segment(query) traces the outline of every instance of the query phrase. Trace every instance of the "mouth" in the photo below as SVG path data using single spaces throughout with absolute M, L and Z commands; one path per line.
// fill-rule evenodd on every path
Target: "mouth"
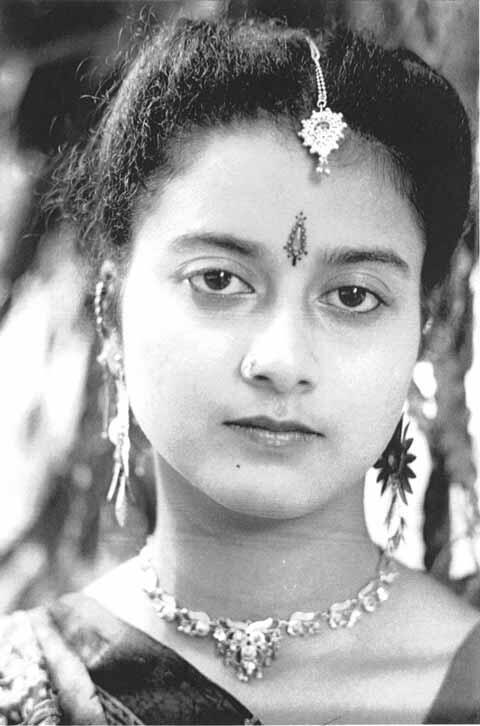
M 226 426 L 235 431 L 258 443 L 276 448 L 301 444 L 311 443 L 323 435 L 300 422 L 294 420 L 280 421 L 263 416 L 258 417 L 244 418 L 225 422 Z

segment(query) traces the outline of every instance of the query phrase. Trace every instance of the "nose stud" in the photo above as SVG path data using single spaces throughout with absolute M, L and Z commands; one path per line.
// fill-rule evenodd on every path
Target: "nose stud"
M 241 364 L 240 370 L 242 377 L 246 380 L 251 380 L 255 375 L 255 369 L 257 364 L 254 358 L 247 355 L 243 360 Z

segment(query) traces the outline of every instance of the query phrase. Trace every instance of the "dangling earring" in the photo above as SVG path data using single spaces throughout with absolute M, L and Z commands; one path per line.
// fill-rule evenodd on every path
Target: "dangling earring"
M 129 427 L 129 405 L 123 373 L 115 379 L 117 413 L 110 423 L 108 429 L 108 436 L 114 447 L 114 466 L 112 478 L 107 497 L 108 502 L 115 500 L 114 510 L 117 521 L 120 526 L 125 527 L 127 512 L 127 492 L 133 500 L 133 496 L 129 484 L 129 456 L 130 450 Z
M 106 322 L 106 316 L 109 305 L 114 295 L 114 283 L 115 275 L 113 266 L 109 262 L 105 262 L 102 266 L 100 278 L 96 285 L 94 302 L 96 327 L 102 346 L 101 352 L 97 359 L 103 370 L 104 402 L 102 436 L 109 439 L 114 446 L 114 465 L 112 478 L 107 497 L 107 501 L 115 500 L 114 510 L 117 521 L 121 527 L 125 526 L 127 511 L 127 494 L 134 500 L 129 483 L 129 456 L 130 450 L 129 427 L 129 404 L 125 381 L 122 358 L 116 338 L 112 330 Z M 116 414 L 110 422 L 110 392 L 111 378 L 114 382 L 116 397 Z
M 408 424 L 403 429 L 403 414 L 393 435 L 383 454 L 373 466 L 380 470 L 376 482 L 382 482 L 381 495 L 385 493 L 387 489 L 391 491 L 391 500 L 388 510 L 385 523 L 390 532 L 392 528 L 392 523 L 396 514 L 397 523 L 388 539 L 387 554 L 393 554 L 403 538 L 406 525 L 406 521 L 399 511 L 401 503 L 407 505 L 407 494 L 413 493 L 409 479 L 417 477 L 409 465 L 417 458 L 409 450 L 413 442 L 413 438 L 407 438 Z

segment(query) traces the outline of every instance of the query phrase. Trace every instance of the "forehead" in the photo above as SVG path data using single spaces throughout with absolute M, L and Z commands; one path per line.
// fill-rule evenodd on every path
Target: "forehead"
M 209 134 L 195 151 L 191 163 L 154 197 L 139 226 L 139 237 L 149 237 L 148 231 L 155 228 L 157 242 L 159 230 L 163 239 L 198 230 L 213 232 L 225 232 L 272 246 L 285 238 L 300 210 L 306 216 L 310 245 L 321 246 L 356 242 L 373 244 L 378 238 L 388 239 L 390 244 L 417 250 L 422 237 L 414 212 L 408 200 L 398 192 L 383 164 L 372 154 L 348 155 L 351 159 L 335 161 L 333 152 L 330 162 L 331 176 L 319 176 L 315 170 L 315 160 L 294 135 L 261 126 L 249 127 Z

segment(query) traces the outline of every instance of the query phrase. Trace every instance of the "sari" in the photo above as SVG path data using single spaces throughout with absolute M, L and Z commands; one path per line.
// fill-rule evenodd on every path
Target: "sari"
M 176 652 L 110 613 L 94 599 L 79 593 L 65 596 L 47 606 L 26 612 L 20 611 L 4 617 L 0 625 L 0 724 L 240 724 L 245 726 L 262 723 L 233 696 L 203 675 Z M 480 624 L 472 630 L 454 655 L 444 680 L 424 723 L 480 723 Z

